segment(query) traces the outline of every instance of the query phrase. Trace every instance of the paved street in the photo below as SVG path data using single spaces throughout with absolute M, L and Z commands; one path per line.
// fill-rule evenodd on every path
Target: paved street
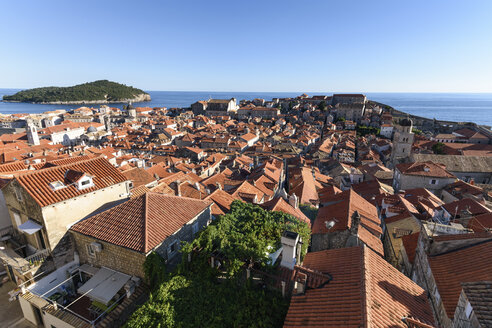
M 8 283 L 4 283 L 0 288 L 0 327 L 17 328 L 31 328 L 36 327 L 23 318 L 22 311 L 18 301 L 10 302 L 8 292 L 16 287 L 14 283 L 9 281 Z

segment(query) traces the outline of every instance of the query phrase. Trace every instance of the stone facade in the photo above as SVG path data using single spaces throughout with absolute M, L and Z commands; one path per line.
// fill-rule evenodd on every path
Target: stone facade
M 402 125 L 398 125 L 394 126 L 393 145 L 391 156 L 391 163 L 393 166 L 399 163 L 410 156 L 411 154 L 412 145 L 414 140 L 414 133 L 412 132 L 413 126 L 412 122 L 409 120 L 402 120 Z
M 201 213 L 191 220 L 186 224 L 178 231 L 164 240 L 161 244 L 154 249 L 158 254 L 162 257 L 171 265 L 173 265 L 180 260 L 179 251 L 181 242 L 184 241 L 190 242 L 193 240 L 196 233 L 205 227 L 212 221 L 211 210 L 210 205 L 206 210 Z M 176 249 L 172 252 L 171 245 L 173 244 L 177 245 Z
M 146 259 L 146 255 L 130 249 L 118 246 L 72 231 L 71 231 L 80 259 L 80 263 L 85 264 L 85 263 L 90 264 L 96 267 L 107 267 L 126 274 L 143 278 L 145 275 L 143 269 L 143 265 Z M 95 252 L 93 257 L 88 253 L 88 246 L 93 242 L 97 242 L 101 244 L 102 248 L 101 252 Z
M 460 296 L 456 309 L 454 316 L 453 323 L 453 328 L 478 328 L 487 327 L 481 325 L 474 311 L 472 309 L 468 316 L 467 311 L 470 304 L 466 295 L 462 289 Z
M 355 213 L 352 217 L 352 227 L 353 228 L 339 231 L 335 231 L 327 233 L 321 233 L 313 234 L 311 238 L 311 251 L 315 252 L 330 249 L 351 247 L 359 245 L 359 240 L 357 236 L 358 227 L 360 223 L 360 218 Z
M 79 254 L 81 264 L 87 263 L 97 267 L 105 267 L 131 275 L 145 278 L 143 267 L 146 257 L 151 253 L 143 253 L 103 241 L 90 236 L 84 235 L 74 231 L 70 231 L 75 241 L 76 248 Z M 209 224 L 211 217 L 211 207 L 208 208 L 185 224 L 181 229 L 165 239 L 154 250 L 165 259 L 168 264 L 172 266 L 179 262 L 180 258 L 179 252 L 181 241 L 191 242 L 197 232 Z M 92 242 L 96 242 L 102 245 L 102 250 L 99 252 L 95 252 L 93 257 L 89 254 L 88 247 Z
M 427 176 L 407 175 L 403 174 L 396 168 L 393 181 L 393 187 L 395 191 L 411 189 L 420 188 L 424 188 L 434 193 L 442 189 L 446 186 L 456 181 L 456 178 L 452 177 L 435 177 Z

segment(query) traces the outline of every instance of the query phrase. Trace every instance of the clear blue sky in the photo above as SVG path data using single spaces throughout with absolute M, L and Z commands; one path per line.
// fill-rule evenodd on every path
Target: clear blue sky
M 0 5 L 0 88 L 27 88 L 51 85 L 66 86 L 99 79 L 108 79 L 148 90 L 231 91 L 312 91 L 375 92 L 492 92 L 492 1 L 453 0 L 323 1 L 271 1 L 267 0 L 187 1 L 183 0 L 163 1 L 55 1 L 3 1 Z

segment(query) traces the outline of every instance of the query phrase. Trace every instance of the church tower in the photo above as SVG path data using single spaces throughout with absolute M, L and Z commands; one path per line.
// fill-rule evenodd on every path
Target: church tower
M 131 103 L 132 102 L 130 102 L 127 107 L 128 116 L 133 120 L 135 120 L 137 117 L 136 109 L 135 108 Z
M 28 143 L 31 145 L 39 145 L 40 143 L 39 138 L 36 127 L 32 121 L 33 120 L 28 119 L 27 121 L 26 132 L 28 140 Z
M 392 167 L 401 162 L 410 156 L 413 142 L 414 140 L 414 134 L 412 131 L 413 125 L 411 119 L 401 119 L 399 124 L 395 126 L 395 132 L 393 138 L 393 147 L 391 157 L 391 163 Z

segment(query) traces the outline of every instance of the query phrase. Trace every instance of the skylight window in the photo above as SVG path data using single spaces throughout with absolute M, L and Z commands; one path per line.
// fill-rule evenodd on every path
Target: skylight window
M 61 189 L 65 187 L 64 183 L 60 181 L 54 181 L 56 182 L 52 182 L 49 184 L 51 189 L 54 191 Z

